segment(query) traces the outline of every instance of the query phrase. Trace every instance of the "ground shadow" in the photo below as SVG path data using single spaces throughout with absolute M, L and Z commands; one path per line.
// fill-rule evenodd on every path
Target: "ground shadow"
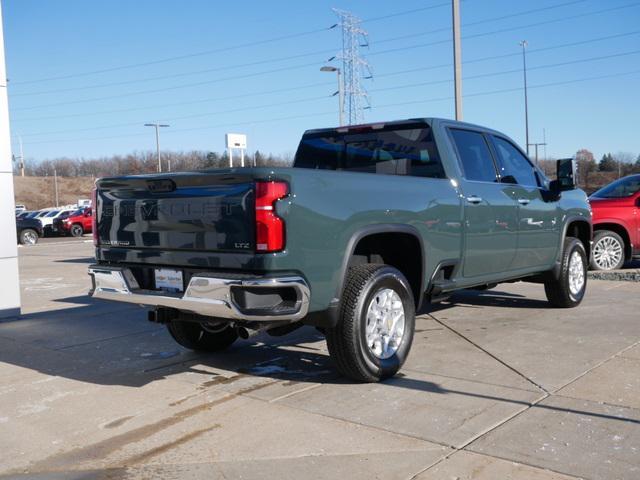
M 64 259 L 54 260 L 55 263 L 65 263 L 86 264 L 92 264 L 96 262 L 95 257 L 78 257 L 80 258 L 76 258 Z

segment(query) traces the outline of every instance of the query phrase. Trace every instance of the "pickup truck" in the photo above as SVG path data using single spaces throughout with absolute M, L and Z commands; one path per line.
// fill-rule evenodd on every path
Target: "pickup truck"
M 166 324 L 175 341 L 192 350 L 218 351 L 258 331 L 280 336 L 306 323 L 324 331 L 330 354 L 339 372 L 357 381 L 373 382 L 395 375 L 407 357 L 413 340 L 416 312 L 430 302 L 442 300 L 458 289 L 490 287 L 500 282 L 527 281 L 542 283 L 551 306 L 575 307 L 583 300 L 592 234 L 591 213 L 585 193 L 575 188 L 573 161 L 558 161 L 558 178 L 550 182 L 513 141 L 497 131 L 470 124 L 440 119 L 409 120 L 305 131 L 291 168 L 247 168 L 104 178 L 96 180 L 94 230 L 97 264 L 89 266 L 93 297 L 150 306 L 149 320 Z

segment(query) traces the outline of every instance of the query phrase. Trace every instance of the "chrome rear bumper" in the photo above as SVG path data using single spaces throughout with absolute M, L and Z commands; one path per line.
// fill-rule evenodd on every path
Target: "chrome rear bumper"
M 302 319 L 308 313 L 310 294 L 309 288 L 302 277 L 297 276 L 241 278 L 242 279 L 213 276 L 209 274 L 196 274 L 192 276 L 184 293 L 174 295 L 167 292 L 141 289 L 130 268 L 93 265 L 87 270 L 93 281 L 93 287 L 90 294 L 95 298 L 125 302 L 155 307 L 166 307 L 210 317 L 250 321 L 294 321 Z M 252 309 L 242 308 L 234 298 L 232 289 L 263 289 L 274 291 L 278 289 L 292 289 L 295 293 L 296 300 L 290 305 L 271 308 Z

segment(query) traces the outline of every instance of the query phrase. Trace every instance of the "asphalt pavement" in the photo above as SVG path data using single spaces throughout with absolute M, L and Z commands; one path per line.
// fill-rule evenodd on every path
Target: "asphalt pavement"
M 0 478 L 170 478 L 203 479 L 231 478 L 468 479 L 640 479 L 640 318 L 638 314 L 640 283 L 590 280 L 585 300 L 578 309 L 550 309 L 541 286 L 527 283 L 504 284 L 485 292 L 465 291 L 449 302 L 431 307 L 418 316 L 414 346 L 404 369 L 394 378 L 378 384 L 355 384 L 338 376 L 331 363 L 321 333 L 306 327 L 284 337 L 257 336 L 216 355 L 195 354 L 176 345 L 162 326 L 149 323 L 141 307 L 92 300 L 86 295 L 89 285 L 86 268 L 93 260 L 90 239 L 47 239 L 36 246 L 20 248 L 23 317 L 0 323 Z

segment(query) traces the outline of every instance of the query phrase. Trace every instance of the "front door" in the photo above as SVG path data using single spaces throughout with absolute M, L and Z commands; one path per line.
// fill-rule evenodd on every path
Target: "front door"
M 559 239 L 559 231 L 562 220 L 559 216 L 558 201 L 545 201 L 542 195 L 542 188 L 533 166 L 527 158 L 515 145 L 505 138 L 492 135 L 492 141 L 497 157 L 501 181 L 509 195 L 518 204 L 518 244 L 516 257 L 512 265 L 514 269 L 548 266 L 553 263 L 557 251 Z
M 465 129 L 451 128 L 450 132 L 463 172 L 464 177 L 461 182 L 461 189 L 464 194 L 464 229 L 465 235 L 464 244 L 463 267 L 462 271 L 465 278 L 477 278 L 503 272 L 510 270 L 517 248 L 517 205 L 498 181 L 496 167 L 484 135 L 480 132 Z

